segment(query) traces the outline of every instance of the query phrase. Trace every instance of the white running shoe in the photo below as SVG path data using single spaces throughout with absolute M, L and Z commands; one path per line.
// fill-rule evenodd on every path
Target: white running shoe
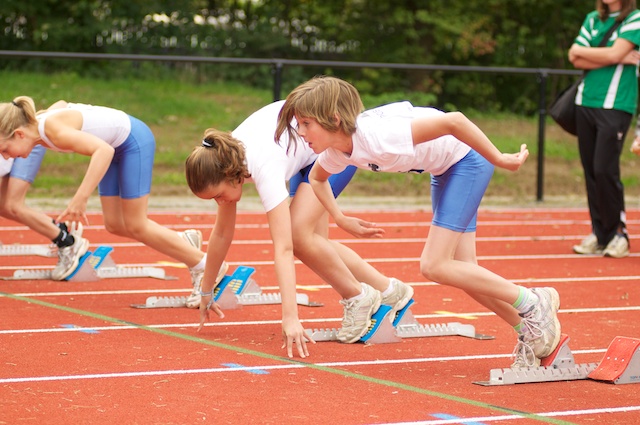
M 616 234 L 613 239 L 609 242 L 604 250 L 603 254 L 607 257 L 618 258 L 623 258 L 629 256 L 629 243 L 628 239 L 624 235 Z
M 393 286 L 392 293 L 382 297 L 381 303 L 392 307 L 389 317 L 393 323 L 397 312 L 406 306 L 409 301 L 413 298 L 414 292 L 414 288 L 395 278 L 391 278 L 389 284 Z
M 78 267 L 80 258 L 88 251 L 89 241 L 82 237 L 83 229 L 82 223 L 72 223 L 70 234 L 74 237 L 74 243 L 70 246 L 58 249 L 58 262 L 52 272 L 50 277 L 54 280 L 59 281 L 63 280 L 72 274 Z
M 196 270 L 190 269 L 193 288 L 191 294 L 187 297 L 186 304 L 187 308 L 199 308 L 201 301 L 201 295 L 200 295 L 204 273 L 204 269 L 200 270 Z M 183 232 L 179 232 L 180 236 L 190 244 L 200 250 L 201 250 L 203 238 L 201 231 L 194 229 L 188 229 Z M 229 267 L 227 263 L 223 261 L 216 278 L 215 284 L 218 284 L 224 277 Z
M 560 303 L 559 294 L 554 288 L 550 287 L 544 288 L 536 288 L 530 289 L 539 297 L 539 302 L 534 305 L 528 312 L 519 314 L 522 318 L 522 332 L 521 336 L 525 342 L 532 348 L 535 356 L 539 359 L 549 356 L 555 350 L 559 343 L 561 335 L 561 327 L 557 315 Z
M 344 308 L 342 327 L 337 334 L 338 340 L 344 343 L 353 343 L 358 341 L 368 330 L 371 325 L 371 316 L 377 311 L 381 304 L 381 293 L 363 282 L 362 285 L 364 295 L 358 299 L 354 300 L 349 300 L 345 299 L 340 301 Z
M 586 255 L 593 254 L 602 254 L 604 247 L 598 244 L 598 241 L 596 235 L 592 233 L 583 239 L 579 245 L 573 245 L 573 251 L 578 254 Z
M 511 366 L 512 369 L 535 367 L 540 366 L 540 359 L 535 356 L 533 349 L 530 344 L 525 341 L 522 335 L 518 337 L 518 341 L 512 355 L 513 362 Z

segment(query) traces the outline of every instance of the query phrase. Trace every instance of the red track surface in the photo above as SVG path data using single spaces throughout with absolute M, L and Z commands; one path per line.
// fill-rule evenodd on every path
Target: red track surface
M 280 346 L 280 306 L 248 306 L 228 312 L 197 333 L 198 312 L 184 308 L 160 309 L 134 309 L 129 305 L 143 303 L 151 295 L 187 295 L 191 288 L 188 272 L 146 246 L 105 233 L 99 214 L 92 214 L 85 235 L 93 245 L 113 245 L 112 259 L 119 265 L 149 265 L 163 268 L 178 280 L 144 278 L 108 279 L 92 282 L 57 282 L 45 280 L 3 280 L 0 284 L 0 423 L 183 424 L 215 423 L 306 424 L 501 424 L 566 423 L 589 424 L 640 424 L 640 384 L 616 385 L 589 380 L 483 387 L 472 382 L 488 380 L 490 369 L 508 367 L 516 336 L 509 327 L 458 290 L 427 283 L 419 272 L 418 262 L 431 214 L 419 211 L 355 213 L 386 228 L 385 240 L 355 240 L 333 226 L 331 237 L 342 240 L 386 274 L 415 286 L 414 316 L 423 324 L 458 322 L 473 324 L 478 333 L 493 335 L 496 339 L 483 341 L 459 337 L 411 338 L 392 344 L 365 345 L 324 342 L 310 346 L 310 358 L 289 360 Z M 479 213 L 478 252 L 480 264 L 524 286 L 554 286 L 561 295 L 560 319 L 577 363 L 599 362 L 614 336 L 640 337 L 640 260 L 634 236 L 640 234 L 639 210 L 628 211 L 633 254 L 626 259 L 573 256 L 571 246 L 589 231 L 588 216 L 584 210 L 484 210 Z M 255 267 L 254 277 L 265 293 L 276 291 L 271 245 L 264 214 L 240 214 L 236 240 L 228 257 L 232 270 L 240 264 Z M 297 266 L 299 290 L 314 301 L 325 303 L 321 308 L 299 307 L 306 328 L 338 328 L 342 312 L 337 295 L 304 265 Z M 153 214 L 155 220 L 175 229 L 200 228 L 207 239 L 215 216 L 207 213 Z M 0 276 L 10 277 L 17 268 L 52 268 L 56 259 L 32 256 L 0 257 Z M 0 240 L 5 244 L 47 243 L 40 236 L 12 222 L 0 220 Z

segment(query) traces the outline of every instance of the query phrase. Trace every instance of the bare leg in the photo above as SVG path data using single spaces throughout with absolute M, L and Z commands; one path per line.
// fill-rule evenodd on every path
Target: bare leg
M 455 287 L 464 290 L 473 298 L 493 311 L 513 326 L 517 325 L 520 321 L 516 311 L 511 306 L 519 296 L 519 287 L 511 282 L 492 272 L 478 265 L 475 256 L 475 234 L 464 234 L 432 225 L 421 257 L 421 272 L 428 278 L 438 283 Z M 509 312 L 509 307 L 514 310 Z
M 295 254 L 300 260 L 334 288 L 343 298 L 347 299 L 361 294 L 362 287 L 360 283 L 342 260 L 333 246 L 326 237 L 328 230 L 328 216 L 325 210 L 315 196 L 310 184 L 300 184 L 290 205 L 292 228 L 292 234 Z
M 147 213 L 148 195 L 135 199 L 122 199 L 118 197 L 101 197 L 101 201 L 106 229 L 111 233 L 136 240 L 172 258 L 184 263 L 190 268 L 198 264 L 204 256 L 204 252 L 196 248 L 180 237 L 178 233 L 159 224 L 148 218 Z
M 32 209 L 26 206 L 25 201 L 27 192 L 32 185 L 24 180 L 6 176 L 1 179 L 0 186 L 0 214 L 4 217 L 21 223 L 45 237 L 50 241 L 56 238 L 60 232 L 60 228 L 53 223 L 52 218 L 41 212 Z

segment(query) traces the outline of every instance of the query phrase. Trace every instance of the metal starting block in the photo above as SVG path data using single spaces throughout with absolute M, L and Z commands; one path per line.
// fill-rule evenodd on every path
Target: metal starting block
M 603 359 L 595 370 L 589 374 L 589 378 L 595 380 L 603 381 L 615 384 L 619 384 L 640 383 L 640 339 L 636 338 L 631 338 L 618 336 L 612 341 L 605 354 Z
M 175 278 L 165 276 L 165 270 L 161 268 L 151 267 L 127 267 L 117 266 L 110 255 L 113 250 L 111 246 L 99 246 L 93 252 L 89 251 L 82 256 L 79 261 L 78 267 L 64 280 L 74 282 L 90 282 L 99 280 L 105 278 L 132 278 L 149 277 L 168 280 Z M 12 277 L 3 278 L 6 280 L 51 280 L 52 270 L 39 270 L 21 269 L 15 271 Z
M 594 363 L 576 364 L 568 343 L 570 338 L 564 333 L 556 350 L 549 356 L 541 360 L 541 365 L 536 367 L 494 369 L 490 371 L 490 381 L 473 382 L 484 386 L 517 384 L 526 383 L 564 381 L 590 379 L 604 381 L 616 384 L 636 383 L 640 382 L 640 339 L 621 337 L 616 337 L 610 345 L 601 363 Z
M 30 256 L 32 255 L 46 257 L 56 257 L 58 250 L 56 245 L 52 244 L 48 245 L 38 244 L 17 244 L 5 245 L 0 242 L 0 256 Z
M 226 275 L 215 288 L 213 293 L 214 301 L 224 310 L 238 309 L 245 305 L 270 305 L 282 303 L 281 294 L 277 292 L 273 293 L 263 293 L 261 288 L 251 276 L 255 271 L 254 267 L 240 266 L 230 275 Z M 147 298 L 145 304 L 132 304 L 131 306 L 135 308 L 182 308 L 186 307 L 187 296 L 171 297 L 161 297 L 153 296 Z M 323 304 L 310 301 L 307 294 L 296 294 L 297 304 L 312 307 L 322 306 Z
M 414 302 L 412 298 L 404 308 L 398 311 L 393 319 L 389 317 L 392 307 L 384 304 L 371 316 L 371 324 L 365 334 L 360 338 L 359 342 L 374 344 L 399 342 L 404 338 L 431 337 L 440 336 L 461 336 L 478 339 L 494 339 L 494 337 L 475 333 L 474 326 L 454 322 L 443 324 L 422 325 L 416 321 L 410 309 Z M 305 331 L 315 342 L 328 341 L 338 341 L 337 334 L 339 329 L 315 329 Z

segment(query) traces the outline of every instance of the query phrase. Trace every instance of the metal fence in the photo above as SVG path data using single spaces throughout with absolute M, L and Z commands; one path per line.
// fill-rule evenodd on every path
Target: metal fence
M 521 68 L 435 65 L 365 62 L 325 61 L 304 60 L 243 58 L 160 55 L 130 54 L 109 54 L 87 53 L 32 51 L 14 51 L 0 50 L 0 57 L 9 58 L 69 59 L 88 60 L 169 62 L 180 63 L 217 63 L 255 65 L 270 65 L 273 70 L 273 101 L 281 99 L 283 69 L 287 66 L 322 66 L 332 68 L 372 68 L 433 71 L 468 72 L 474 72 L 500 74 L 524 74 L 536 76 L 539 88 L 538 111 L 538 162 L 536 182 L 536 201 L 542 201 L 544 197 L 544 161 L 546 108 L 547 102 L 546 89 L 549 76 L 554 75 L 580 75 L 582 71 L 540 68 Z

